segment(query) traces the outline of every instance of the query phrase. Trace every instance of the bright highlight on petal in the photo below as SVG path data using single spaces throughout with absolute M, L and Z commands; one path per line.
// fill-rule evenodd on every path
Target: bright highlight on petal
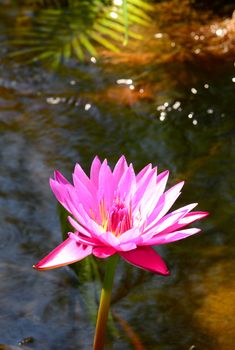
M 96 156 L 91 164 L 90 177 L 86 175 L 80 165 L 76 164 L 73 176 L 73 185 L 56 170 L 54 174 L 54 179 L 50 180 L 51 188 L 59 202 L 70 214 L 68 220 L 75 229 L 75 233 L 69 233 L 69 237 L 34 267 L 40 270 L 55 268 L 76 262 L 91 254 L 100 258 L 106 258 L 118 253 L 124 260 L 136 266 L 158 274 L 167 275 L 169 274 L 166 264 L 151 246 L 169 243 L 188 237 L 199 232 L 198 228 L 184 228 L 191 223 L 208 215 L 208 213 L 199 211 L 195 212 L 190 211 L 198 204 L 189 204 L 172 212 L 168 212 L 180 194 L 184 183 L 179 183 L 165 191 L 169 174 L 168 170 L 157 175 L 157 168 L 152 168 L 151 164 L 147 165 L 136 175 L 132 164 L 128 165 L 124 155 L 119 159 L 112 171 L 106 159 L 102 162 Z
M 92 250 L 91 246 L 86 246 L 78 242 L 73 238 L 69 237 L 38 263 L 34 267 L 39 270 L 46 270 L 70 264 L 80 260 L 91 254 Z

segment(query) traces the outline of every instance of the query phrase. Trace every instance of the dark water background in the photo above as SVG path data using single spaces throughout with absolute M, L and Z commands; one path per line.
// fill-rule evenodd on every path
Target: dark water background
M 1 205 L 0 276 L 0 343 L 16 346 L 25 338 L 30 337 L 24 344 L 27 349 L 44 350 L 59 350 L 91 349 L 94 330 L 94 296 L 98 290 L 96 282 L 80 283 L 69 267 L 40 273 L 32 269 L 33 265 L 61 241 L 60 225 L 55 202 L 47 181 L 56 168 L 69 177 L 74 165 L 78 161 L 87 171 L 96 153 L 114 164 L 122 153 L 138 169 L 149 163 L 158 164 L 160 170 L 171 169 L 170 185 L 184 178 L 186 185 L 177 206 L 199 201 L 199 209 L 209 211 L 210 217 L 199 223 L 204 233 L 180 242 L 158 248 L 170 267 L 171 276 L 166 278 L 128 268 L 134 282 L 131 287 L 125 280 L 127 266 L 120 264 L 114 292 L 114 330 L 110 330 L 106 349 L 193 350 L 232 350 L 235 341 L 234 334 L 234 286 L 235 160 L 235 67 L 234 50 L 221 55 L 221 45 L 212 52 L 200 55 L 191 39 L 191 30 L 207 24 L 201 22 L 201 9 L 192 10 L 193 15 L 175 23 L 175 7 L 172 11 L 172 20 L 168 25 L 164 15 L 159 16 L 159 8 L 171 1 L 163 1 L 156 9 L 156 22 L 147 30 L 144 43 L 127 47 L 123 55 L 109 55 L 102 52 L 97 62 L 80 64 L 74 61 L 54 72 L 39 66 L 32 66 L 5 59 L 8 46 L 4 30 L 11 28 L 20 8 L 3 1 L 0 9 L 1 57 L 5 57 L 0 66 L 0 201 Z M 221 23 L 225 19 L 207 9 L 208 22 Z M 127 84 L 117 84 L 118 79 L 132 79 L 134 90 Z

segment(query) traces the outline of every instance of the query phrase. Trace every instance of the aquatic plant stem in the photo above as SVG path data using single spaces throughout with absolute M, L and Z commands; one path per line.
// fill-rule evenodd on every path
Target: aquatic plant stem
M 108 317 L 110 305 L 112 288 L 114 279 L 115 272 L 117 264 L 119 258 L 118 254 L 116 254 L 109 258 L 106 267 L 105 276 L 101 293 L 100 302 L 97 318 L 95 334 L 93 348 L 93 350 L 103 350 L 105 341 L 105 336 Z

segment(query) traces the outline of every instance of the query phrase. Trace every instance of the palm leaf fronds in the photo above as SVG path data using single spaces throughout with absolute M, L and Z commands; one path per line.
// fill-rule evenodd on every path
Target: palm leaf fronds
M 68 60 L 71 56 L 75 56 L 80 61 L 84 60 L 87 54 L 91 56 L 97 56 L 97 45 L 118 53 L 121 44 L 126 44 L 128 37 L 132 39 L 141 39 L 142 36 L 129 28 L 133 25 L 147 26 L 151 20 L 148 14 L 152 9 L 151 5 L 142 0 L 115 0 L 111 1 L 107 0 L 35 0 L 36 7 L 32 11 L 33 15 L 26 19 L 23 26 L 16 25 L 14 34 L 10 33 L 10 43 L 12 48 L 10 56 L 16 58 L 29 62 L 34 61 L 47 61 L 53 64 Z

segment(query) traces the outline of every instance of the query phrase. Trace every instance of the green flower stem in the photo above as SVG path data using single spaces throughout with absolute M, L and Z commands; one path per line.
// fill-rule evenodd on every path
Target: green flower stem
M 103 350 L 105 341 L 106 328 L 108 317 L 110 305 L 112 288 L 114 279 L 115 272 L 119 256 L 116 254 L 109 258 L 107 263 L 106 268 L 102 291 L 101 292 L 100 303 L 98 313 L 94 341 L 93 350 Z

